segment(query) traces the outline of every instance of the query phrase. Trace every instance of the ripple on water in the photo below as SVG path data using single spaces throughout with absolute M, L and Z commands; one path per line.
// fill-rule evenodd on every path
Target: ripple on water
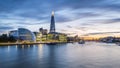
M 70 43 L 66 44 L 50 45 L 32 45 L 26 46 L 28 45 L 18 46 L 0 46 L 0 67 L 3 68 L 119 68 L 120 66 L 120 46 L 118 46 L 114 44 L 110 44 L 94 42 L 86 42 L 85 44 L 81 44 L 75 43 L 74 44 Z

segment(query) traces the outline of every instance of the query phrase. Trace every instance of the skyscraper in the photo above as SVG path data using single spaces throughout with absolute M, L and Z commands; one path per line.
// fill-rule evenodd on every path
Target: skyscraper
M 55 22 L 54 15 L 54 11 L 52 11 L 51 21 L 50 28 L 50 33 L 54 33 L 55 31 Z

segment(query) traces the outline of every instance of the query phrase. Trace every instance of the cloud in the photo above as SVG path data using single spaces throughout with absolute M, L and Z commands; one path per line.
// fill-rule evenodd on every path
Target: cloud
M 56 13 L 56 21 L 59 22 L 65 22 L 72 21 L 84 18 L 88 18 L 101 16 L 101 14 L 97 13 L 96 14 L 93 10 L 89 11 L 85 9 L 75 9 L 68 8 L 58 11 L 56 11 L 55 15 Z
M 2 33 L 6 33 L 7 31 L 12 30 L 15 28 L 11 26 L 0 26 L 0 35 Z
M 72 26 L 68 25 L 65 27 L 72 28 L 74 28 Z
M 25 0 L 0 0 L 0 12 L 11 12 L 15 10 L 21 5 L 23 4 Z
M 3 30 L 9 29 L 13 29 L 13 27 L 12 27 L 8 26 L 10 27 L 6 26 L 7 27 L 3 26 L 0 26 L 0 29 Z
M 120 18 L 113 18 L 115 19 L 110 19 L 105 22 L 105 24 L 112 23 L 120 23 Z
M 99 24 L 104 24 L 102 25 L 107 24 L 111 24 L 118 23 L 119 25 L 120 21 L 120 18 L 116 18 L 106 19 L 102 18 L 104 19 L 97 19 L 89 21 L 89 24 L 81 24 L 84 25 L 90 25 L 90 22 L 92 24 L 96 24 L 94 23 Z
M 120 31 L 116 32 L 104 32 L 92 33 L 84 34 L 84 36 L 95 35 L 107 34 L 118 33 L 120 33 Z
M 74 31 L 79 31 L 82 33 L 81 31 L 86 31 L 86 33 L 95 32 L 96 30 L 96 32 L 100 30 L 102 31 L 103 30 L 109 31 L 110 30 L 105 28 L 111 28 L 111 24 L 112 26 L 115 22 L 118 26 L 119 25 L 120 19 L 120 1 L 116 0 L 0 0 L 0 22 L 4 28 L 5 26 L 6 29 L 10 26 L 14 28 L 23 27 L 30 27 L 32 28 L 36 26 L 43 26 L 43 25 L 48 28 L 49 28 L 48 26 L 50 23 L 51 11 L 54 10 L 55 12 L 55 19 L 57 24 L 60 24 L 64 26 L 58 26 L 57 28 L 62 30 L 62 28 L 68 29 L 68 30 L 70 29 Z M 120 28 L 117 26 L 119 28 L 114 27 L 114 30 L 118 30 Z M 6 25 L 9 26 L 7 27 L 6 26 Z M 35 27 L 38 28 L 40 27 Z M 99 28 L 102 27 L 101 29 Z

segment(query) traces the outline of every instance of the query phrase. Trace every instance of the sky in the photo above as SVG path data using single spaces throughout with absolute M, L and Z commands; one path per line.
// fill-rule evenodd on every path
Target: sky
M 50 26 L 51 12 L 54 11 L 55 11 L 55 15 L 56 29 L 57 32 L 68 33 L 82 35 L 87 35 L 85 36 L 92 35 L 101 34 L 101 35 L 109 33 L 108 34 L 112 33 L 119 35 L 120 35 L 120 13 L 120 0 L 0 0 L 0 33 L 4 33 L 9 31 L 18 29 L 19 28 L 26 28 L 32 31 L 38 31 L 40 27 L 42 27 L 49 30 Z

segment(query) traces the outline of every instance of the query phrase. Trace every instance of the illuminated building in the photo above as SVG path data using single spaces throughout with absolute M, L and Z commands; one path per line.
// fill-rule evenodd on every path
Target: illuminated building
M 36 42 L 38 42 L 42 41 L 42 33 L 40 32 L 34 32 L 34 33 L 36 37 Z

